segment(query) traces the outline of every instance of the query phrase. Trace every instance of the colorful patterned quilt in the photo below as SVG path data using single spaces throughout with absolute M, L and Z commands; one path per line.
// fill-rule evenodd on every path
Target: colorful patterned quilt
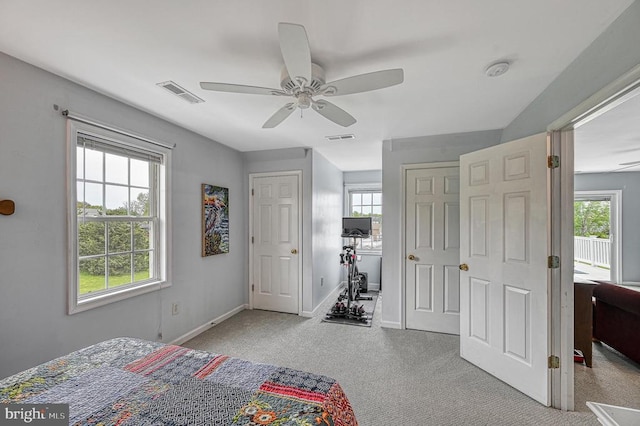
M 251 362 L 223 355 L 131 338 L 119 338 L 99 343 L 9 377 L 0 381 L 0 403 L 64 403 L 70 405 L 69 424 L 78 425 L 249 425 L 358 426 L 352 408 L 339 384 L 331 378 L 282 367 Z

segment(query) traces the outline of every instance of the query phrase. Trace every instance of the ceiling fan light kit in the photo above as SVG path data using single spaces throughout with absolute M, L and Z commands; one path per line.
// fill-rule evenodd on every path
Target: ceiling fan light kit
M 279 39 L 284 65 L 281 75 L 280 83 L 281 89 L 277 89 L 224 83 L 208 82 L 200 82 L 201 89 L 224 92 L 294 97 L 294 101 L 286 104 L 272 115 L 264 124 L 262 128 L 272 128 L 277 126 L 298 108 L 302 110 L 310 108 L 329 120 L 344 127 L 348 127 L 356 122 L 355 118 L 334 104 L 324 99 L 317 100 L 313 97 L 322 96 L 327 97 L 353 94 L 390 87 L 401 83 L 405 80 L 403 70 L 399 68 L 358 75 L 326 83 L 324 69 L 311 61 L 310 48 L 305 28 L 301 25 L 288 23 L 280 23 L 278 27 Z

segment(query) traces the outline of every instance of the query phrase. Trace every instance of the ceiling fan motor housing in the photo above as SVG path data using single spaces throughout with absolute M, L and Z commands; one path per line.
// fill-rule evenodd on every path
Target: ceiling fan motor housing
M 312 63 L 311 68 L 312 75 L 311 78 L 311 82 L 306 82 L 304 86 L 311 96 L 317 93 L 325 83 L 325 72 L 319 65 Z M 283 67 L 281 74 L 281 80 L 280 87 L 286 92 L 290 94 L 294 94 L 300 90 L 300 85 L 294 82 L 288 73 L 286 67 Z

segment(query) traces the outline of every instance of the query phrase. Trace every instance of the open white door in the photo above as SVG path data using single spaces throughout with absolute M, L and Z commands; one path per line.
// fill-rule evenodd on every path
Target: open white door
M 549 344 L 548 255 L 549 230 L 547 144 L 546 134 L 540 134 L 460 156 L 460 269 L 460 337 L 462 357 L 546 406 L 550 405 L 550 375 L 548 367 Z

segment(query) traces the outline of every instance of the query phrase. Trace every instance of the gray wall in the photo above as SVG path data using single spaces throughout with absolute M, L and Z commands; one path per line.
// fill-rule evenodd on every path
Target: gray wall
M 247 236 L 244 214 L 248 196 L 243 181 L 242 157 L 238 152 L 37 68 L 0 53 L 0 198 L 16 200 L 16 213 L 11 216 L 0 216 L 0 288 L 3 294 L 0 301 L 0 378 L 82 347 L 112 337 L 127 335 L 155 341 L 162 332 L 164 341 L 170 341 L 246 303 L 248 297 L 246 264 Z M 173 273 L 171 287 L 73 315 L 67 315 L 67 295 L 66 126 L 65 119 L 51 107 L 54 103 L 84 115 L 145 136 L 177 145 L 172 156 L 172 257 L 170 261 Z M 200 185 L 205 182 L 228 187 L 230 192 L 230 254 L 202 258 L 200 254 L 201 213 L 200 208 Z M 171 316 L 171 302 L 181 303 L 180 315 Z
M 612 190 L 622 190 L 622 278 L 623 282 L 640 282 L 640 217 L 638 213 L 640 209 L 640 172 L 622 172 L 616 173 L 580 174 L 574 176 L 574 191 Z
M 369 288 L 375 290 L 380 289 L 380 273 L 382 254 L 364 253 L 360 253 L 361 257 L 358 263 L 358 268 L 360 272 L 366 272 L 368 277 Z M 344 211 L 346 215 L 350 214 L 347 210 L 348 206 L 347 189 L 346 185 L 357 184 L 379 184 L 382 189 L 382 170 L 372 170 L 370 171 L 360 171 L 344 172 L 343 176 L 345 187 L 345 207 Z M 342 276 L 342 280 L 346 282 L 346 269 L 343 268 Z M 384 237 L 384 221 L 383 223 L 383 239 Z M 384 204 L 384 196 L 383 201 Z
M 586 49 L 519 115 L 505 128 L 502 137 L 502 142 L 512 140 L 546 131 L 547 126 L 605 86 L 615 80 L 640 63 L 640 1 L 636 1 Z
M 253 173 L 288 171 L 302 170 L 302 190 L 303 194 L 302 207 L 303 222 L 302 227 L 302 249 L 301 253 L 303 257 L 302 288 L 303 312 L 313 312 L 313 276 L 312 237 L 313 233 L 312 221 L 305 218 L 311 218 L 312 206 L 312 150 L 304 148 L 290 148 L 286 149 L 256 151 L 243 153 L 245 164 L 245 187 L 248 188 L 248 174 Z M 249 223 L 249 212 L 247 207 L 244 216 L 245 223 Z M 248 260 L 248 247 L 246 256 Z
M 383 191 L 384 201 L 383 206 L 384 228 L 382 268 L 382 283 L 384 295 L 384 301 L 382 305 L 382 326 L 398 328 L 402 325 L 402 272 L 404 247 L 402 247 L 401 206 L 404 202 L 402 191 L 403 180 L 402 165 L 409 164 L 459 161 L 460 155 L 500 143 L 501 129 L 468 133 L 430 136 L 384 141 L 383 146 Z
M 343 207 L 343 179 L 342 172 L 318 152 L 313 152 L 313 212 L 311 216 L 313 232 L 312 240 L 313 252 L 313 306 L 314 310 L 340 283 L 340 267 L 338 254 L 342 247 L 341 230 L 341 222 Z

